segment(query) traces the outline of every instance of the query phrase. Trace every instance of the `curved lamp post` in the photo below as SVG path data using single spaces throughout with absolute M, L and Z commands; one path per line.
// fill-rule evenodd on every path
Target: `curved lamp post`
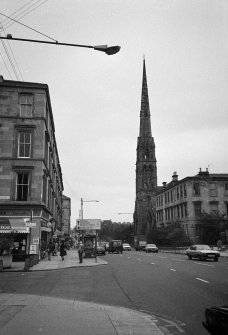
M 19 41 L 30 42 L 39 43 L 56 45 L 69 46 L 85 48 L 91 48 L 98 51 L 101 51 L 107 54 L 107 55 L 111 55 L 115 54 L 120 51 L 121 46 L 112 46 L 108 47 L 107 45 L 97 45 L 99 46 L 83 45 L 79 44 L 67 43 L 57 42 L 59 41 L 52 42 L 40 40 L 27 39 L 21 38 L 13 38 L 11 34 L 7 34 L 7 37 L 4 37 L 0 36 L 0 39 L 13 40 Z

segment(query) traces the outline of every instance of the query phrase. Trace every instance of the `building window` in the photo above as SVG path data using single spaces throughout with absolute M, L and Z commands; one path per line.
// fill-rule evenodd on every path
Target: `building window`
M 196 196 L 200 196 L 200 187 L 199 183 L 193 183 L 193 195 Z
M 195 202 L 194 205 L 195 216 L 198 217 L 202 216 L 201 215 L 201 202 Z
M 47 179 L 46 175 L 43 175 L 43 190 L 42 199 L 43 203 L 47 204 L 46 203 L 47 199 Z
M 21 94 L 20 97 L 20 116 L 23 117 L 32 117 L 33 111 L 33 95 L 31 94 Z
M 217 213 L 218 211 L 218 202 L 210 202 L 210 206 L 211 212 Z
M 19 201 L 27 201 L 28 199 L 29 181 L 29 173 L 19 173 L 17 174 L 16 191 L 16 200 Z
M 210 184 L 209 195 L 210 197 L 214 197 L 218 195 L 217 193 L 217 189 L 215 184 Z
M 171 189 L 171 202 L 173 202 L 173 191 Z
M 176 191 L 177 189 L 177 200 L 179 200 L 179 187 L 177 187 Z
M 184 184 L 184 197 L 188 197 L 187 196 L 186 184 Z
M 30 158 L 31 156 L 31 132 L 19 132 L 18 135 L 18 157 L 21 158 Z
M 183 198 L 183 189 L 181 184 L 180 189 L 180 198 Z
M 228 183 L 225 183 L 224 187 L 225 193 L 225 195 L 228 195 Z

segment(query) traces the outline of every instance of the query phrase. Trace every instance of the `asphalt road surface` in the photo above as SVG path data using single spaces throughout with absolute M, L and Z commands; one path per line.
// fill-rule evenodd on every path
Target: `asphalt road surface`
M 16 273 L 4 272 L 0 274 L 0 292 L 11 293 L 24 293 L 73 299 L 126 307 L 146 312 L 164 320 L 167 324 L 174 325 L 175 333 L 194 335 L 198 334 L 203 335 L 209 334 L 203 328 L 202 323 L 205 308 L 214 305 L 228 304 L 228 258 L 220 258 L 218 262 L 188 260 L 186 256 L 165 253 L 147 254 L 143 252 L 126 251 L 122 254 L 107 254 L 103 257 L 110 264 L 94 267 L 81 267 L 58 270 L 34 272 L 20 272 Z

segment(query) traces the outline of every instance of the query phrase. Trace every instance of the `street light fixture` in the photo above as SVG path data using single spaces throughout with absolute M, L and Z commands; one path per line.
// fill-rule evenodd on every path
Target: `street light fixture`
M 83 220 L 83 203 L 86 202 L 100 202 L 97 200 L 83 200 L 83 198 L 81 198 L 81 220 Z
M 69 43 L 64 43 L 56 41 L 54 42 L 39 40 L 28 39 L 18 38 L 13 38 L 11 34 L 7 34 L 7 37 L 4 37 L 0 36 L 0 39 L 12 40 L 28 42 L 40 43 L 47 44 L 60 45 L 65 46 L 69 46 L 85 48 L 91 48 L 98 51 L 101 51 L 107 54 L 107 55 L 111 55 L 115 54 L 119 52 L 121 47 L 119 46 L 112 46 L 108 47 L 107 45 L 97 45 L 99 46 L 84 45 Z

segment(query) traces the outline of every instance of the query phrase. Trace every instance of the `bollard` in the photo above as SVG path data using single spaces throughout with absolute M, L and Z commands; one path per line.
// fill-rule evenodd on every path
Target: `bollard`
M 30 256 L 29 257 L 29 267 L 33 267 L 34 264 L 33 259 L 33 255 L 32 255 Z
M 25 260 L 24 272 L 25 271 L 29 271 L 29 258 L 28 256 Z

